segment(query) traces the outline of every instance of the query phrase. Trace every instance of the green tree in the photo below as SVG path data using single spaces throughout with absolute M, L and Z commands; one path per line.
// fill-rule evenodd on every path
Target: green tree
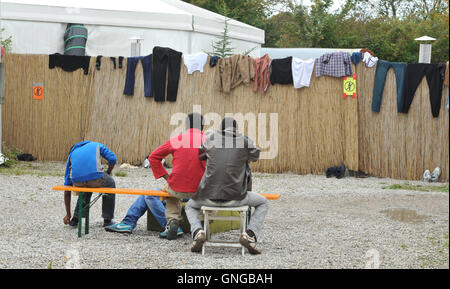
M 310 40 L 309 47 L 322 47 L 327 46 L 326 44 L 331 27 L 329 26 L 332 22 L 332 16 L 328 12 L 328 11 L 332 4 L 332 0 L 315 0 L 311 6 L 309 17 L 307 19 L 306 26 L 307 36 Z
M 448 60 L 449 52 L 448 37 L 449 33 L 448 16 L 448 0 L 417 0 L 413 1 L 401 0 L 348 0 L 345 6 L 348 10 L 344 19 L 345 26 L 354 28 L 350 32 L 346 30 L 338 31 L 339 39 L 352 47 L 370 48 L 380 58 L 392 61 L 401 61 L 413 63 L 418 61 L 419 43 L 413 39 L 425 35 L 432 36 L 438 40 L 433 43 L 432 62 L 440 62 Z
M 263 28 L 265 23 L 266 17 L 266 7 L 270 7 L 268 2 L 272 2 L 274 1 L 260 0 L 191 0 L 183 0 L 183 1 L 223 15 L 223 7 L 226 6 L 228 12 L 226 16 L 233 19 L 259 28 Z
M 267 22 L 271 24 L 266 31 L 269 37 L 276 38 L 273 40 L 266 41 L 266 46 L 270 47 L 272 43 L 277 47 L 333 47 L 335 40 L 334 33 L 336 29 L 336 24 L 338 16 L 328 12 L 332 4 L 332 0 L 315 0 L 308 11 L 307 7 L 300 4 L 291 7 L 290 11 L 280 13 L 271 17 Z
M 213 56 L 228 57 L 234 54 L 233 52 L 234 48 L 231 45 L 231 41 L 228 35 L 228 23 L 230 19 L 228 16 L 230 13 L 225 3 L 222 1 L 222 5 L 219 9 L 220 14 L 224 15 L 224 30 L 221 36 L 217 41 L 212 43 L 212 52 L 206 52 L 209 56 Z M 241 53 L 241 54 L 246 55 L 250 54 L 253 50 L 257 48 L 257 45 L 253 48 L 248 50 Z
M 220 13 L 220 6 L 225 4 L 229 11 L 228 17 L 265 30 L 265 47 L 306 47 L 329 48 L 366 48 L 372 50 L 378 58 L 391 61 L 418 62 L 419 43 L 413 39 L 423 35 L 427 35 L 438 39 L 433 43 L 432 62 L 440 62 L 447 61 L 449 57 L 449 0 L 347 0 L 343 6 L 337 11 L 331 12 L 332 0 L 312 0 L 311 7 L 304 6 L 302 0 L 223 0 L 219 1 L 209 0 L 185 0 L 185 1 L 212 11 Z
M 205 52 L 210 56 L 214 56 L 227 57 L 233 55 L 233 51 L 234 49 L 231 45 L 231 40 L 229 39 L 228 32 L 228 24 L 229 18 L 225 16 L 224 21 L 224 30 L 221 37 L 216 41 L 217 42 L 212 43 L 212 51 L 210 52 Z
M 3 48 L 7 51 L 11 49 L 12 43 L 12 36 L 10 36 L 5 39 L 4 40 L 2 35 L 5 30 L 3 27 L 0 31 L 0 46 L 5 47 Z

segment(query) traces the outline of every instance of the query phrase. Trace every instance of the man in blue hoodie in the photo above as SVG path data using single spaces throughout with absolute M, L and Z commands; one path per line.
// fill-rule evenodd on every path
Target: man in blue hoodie
M 68 186 L 85 187 L 104 187 L 115 188 L 115 184 L 114 180 L 110 175 L 117 161 L 116 155 L 105 146 L 99 143 L 86 140 L 75 144 L 71 149 L 67 160 L 64 185 Z M 108 226 L 114 223 L 113 219 L 115 206 L 115 194 L 102 194 L 102 216 L 104 220 L 104 226 Z M 72 226 L 77 226 L 79 217 L 78 201 L 76 205 L 73 218 L 71 220 L 71 211 L 70 207 L 71 201 L 71 191 L 65 191 L 64 197 L 66 212 L 64 219 L 64 224 L 68 224 Z M 90 202 L 92 193 L 84 193 L 83 194 L 83 207 Z M 105 174 L 102 170 L 101 157 L 108 161 L 108 168 Z

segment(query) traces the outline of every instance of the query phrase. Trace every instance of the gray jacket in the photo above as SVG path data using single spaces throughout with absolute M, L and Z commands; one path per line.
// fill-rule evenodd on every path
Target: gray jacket
M 248 184 L 251 179 L 249 161 L 255 161 L 259 159 L 260 150 L 256 147 L 251 139 L 230 128 L 223 131 L 216 131 L 208 135 L 207 138 L 199 150 L 199 159 L 206 159 L 206 169 L 198 188 L 197 192 L 192 198 L 199 199 L 241 200 L 245 198 L 248 188 Z

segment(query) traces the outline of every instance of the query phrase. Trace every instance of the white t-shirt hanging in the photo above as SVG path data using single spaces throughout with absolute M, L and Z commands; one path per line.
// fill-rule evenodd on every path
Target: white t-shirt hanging
M 292 72 L 294 89 L 295 88 L 309 87 L 312 73 L 314 68 L 314 59 L 304 60 L 294 57 L 292 59 Z
M 197 70 L 203 73 L 204 65 L 206 64 L 208 56 L 206 53 L 202 52 L 197 52 L 199 53 L 189 54 L 183 54 L 184 63 L 188 71 L 188 74 L 191 74 Z
M 363 62 L 367 65 L 365 66 L 370 68 L 372 67 L 377 63 L 378 59 L 377 57 L 373 57 L 369 52 L 365 52 L 363 58 Z

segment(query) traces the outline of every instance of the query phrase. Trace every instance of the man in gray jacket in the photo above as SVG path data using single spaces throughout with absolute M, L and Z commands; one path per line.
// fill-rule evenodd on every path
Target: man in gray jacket
M 251 139 L 238 132 L 236 121 L 232 118 L 224 118 L 221 124 L 221 130 L 211 133 L 199 149 L 199 156 L 200 160 L 206 160 L 206 169 L 196 193 L 189 201 L 185 207 L 185 211 L 191 227 L 191 231 L 194 241 L 190 251 L 195 252 L 200 252 L 203 245 L 206 240 L 206 235 L 202 228 L 199 213 L 202 206 L 234 207 L 247 205 L 255 208 L 247 230 L 240 235 L 240 243 L 252 254 L 260 254 L 260 252 L 256 247 L 257 238 L 262 227 L 265 216 L 268 210 L 268 203 L 267 199 L 260 195 L 251 191 L 251 175 L 249 161 L 258 161 L 260 150 L 256 147 Z

